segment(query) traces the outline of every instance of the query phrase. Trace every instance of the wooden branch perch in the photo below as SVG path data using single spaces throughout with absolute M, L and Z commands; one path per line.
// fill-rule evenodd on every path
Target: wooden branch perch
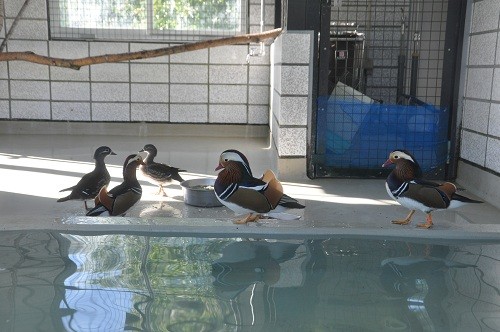
M 157 57 L 192 51 L 202 49 L 227 45 L 256 43 L 275 38 L 281 33 L 282 29 L 279 28 L 260 33 L 248 34 L 230 37 L 202 41 L 163 48 L 126 53 L 112 54 L 73 59 L 56 58 L 38 55 L 32 52 L 8 52 L 0 53 L 0 61 L 25 61 L 44 65 L 68 68 L 78 70 L 84 66 L 106 63 L 112 63 Z

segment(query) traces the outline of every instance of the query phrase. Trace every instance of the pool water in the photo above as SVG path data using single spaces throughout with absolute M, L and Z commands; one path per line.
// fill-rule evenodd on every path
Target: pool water
M 1 331 L 500 331 L 500 243 L 425 243 L 353 238 L 299 239 L 199 238 L 120 234 L 88 235 L 51 232 L 1 232 L 0 237 L 0 322 Z

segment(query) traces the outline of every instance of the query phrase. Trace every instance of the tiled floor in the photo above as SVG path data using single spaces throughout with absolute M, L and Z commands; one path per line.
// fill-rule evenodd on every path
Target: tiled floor
M 83 203 L 72 201 L 57 204 L 56 199 L 64 196 L 59 190 L 75 184 L 81 176 L 93 168 L 92 154 L 99 145 L 109 145 L 118 155 L 105 158 L 112 177 L 110 188 L 121 182 L 122 162 L 128 154 L 135 153 L 147 143 L 154 143 L 159 149 L 157 160 L 188 170 L 182 175 L 187 179 L 216 176 L 215 168 L 221 151 L 230 148 L 235 148 L 245 153 L 250 161 L 254 174 L 261 174 L 266 168 L 272 168 L 274 155 L 268 138 L 234 138 L 163 136 L 138 137 L 128 136 L 40 135 L 0 135 L 0 226 L 0 230 L 45 229 L 76 231 L 141 231 L 170 232 L 174 234 L 245 234 L 249 236 L 318 236 L 369 235 L 383 237 L 401 237 L 445 239 L 455 238 L 480 239 L 491 238 L 500 239 L 500 211 L 489 204 L 474 204 L 452 211 L 440 211 L 434 213 L 435 228 L 428 230 L 416 229 L 415 224 L 424 220 L 425 216 L 420 212 L 416 212 L 414 224 L 406 226 L 391 225 L 391 219 L 406 216 L 407 210 L 388 198 L 383 180 L 321 179 L 300 179 L 283 183 L 285 192 L 306 205 L 306 209 L 294 211 L 302 216 L 300 220 L 290 221 L 263 220 L 256 224 L 245 226 L 233 225 L 234 214 L 225 208 L 199 208 L 184 204 L 181 187 L 175 183 L 167 188 L 168 198 L 155 195 L 157 188 L 142 180 L 143 196 L 140 202 L 129 211 L 126 217 L 102 218 L 84 217 Z

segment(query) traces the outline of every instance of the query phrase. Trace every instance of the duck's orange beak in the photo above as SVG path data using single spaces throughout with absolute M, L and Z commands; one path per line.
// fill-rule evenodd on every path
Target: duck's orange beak
M 392 161 L 391 159 L 387 159 L 382 165 L 382 167 L 386 167 L 394 163 Z
M 216 166 L 215 171 L 217 171 L 225 167 L 220 163 L 219 163 L 217 167 Z

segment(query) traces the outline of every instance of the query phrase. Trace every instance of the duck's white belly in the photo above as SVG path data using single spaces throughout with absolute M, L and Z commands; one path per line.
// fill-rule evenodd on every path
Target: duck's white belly
M 405 197 L 401 197 L 396 201 L 398 202 L 403 206 L 411 210 L 419 210 L 425 213 L 428 213 L 436 209 L 430 208 L 419 202 Z
M 408 197 L 402 197 L 396 198 L 393 194 L 389 188 L 388 184 L 386 182 L 385 186 L 389 196 L 401 205 L 411 210 L 419 210 L 424 212 L 427 213 L 433 210 L 434 210 L 415 200 L 407 198 Z

